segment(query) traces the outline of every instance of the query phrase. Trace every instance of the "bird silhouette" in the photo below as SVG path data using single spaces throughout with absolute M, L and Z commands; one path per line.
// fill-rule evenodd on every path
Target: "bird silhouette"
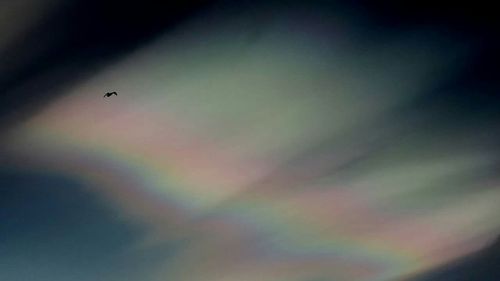
M 113 95 L 116 95 L 117 97 L 117 93 L 115 92 L 110 92 L 106 93 L 103 97 L 106 97 L 104 98 L 109 97 Z

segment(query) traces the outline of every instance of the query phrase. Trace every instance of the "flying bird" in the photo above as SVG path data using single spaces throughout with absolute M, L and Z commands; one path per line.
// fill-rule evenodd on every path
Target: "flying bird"
M 115 92 L 109 92 L 104 95 L 105 99 L 107 97 L 113 96 L 111 95 L 116 95 L 117 97 L 117 93 Z

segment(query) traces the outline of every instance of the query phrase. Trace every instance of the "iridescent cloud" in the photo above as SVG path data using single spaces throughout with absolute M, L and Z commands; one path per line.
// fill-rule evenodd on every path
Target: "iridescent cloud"
M 469 144 L 449 146 L 454 133 L 439 138 L 441 128 L 424 130 L 426 119 L 407 113 L 404 109 L 417 97 L 441 81 L 437 73 L 449 71 L 457 54 L 423 37 L 417 39 L 425 49 L 414 44 L 414 34 L 388 42 L 382 46 L 359 41 L 343 32 L 347 27 L 309 14 L 289 13 L 258 27 L 258 36 L 250 41 L 244 20 L 217 21 L 206 19 L 191 24 L 139 51 L 70 91 L 11 133 L 6 149 L 19 165 L 35 166 L 69 175 L 83 182 L 102 195 L 129 219 L 149 223 L 151 233 L 139 247 L 153 248 L 167 241 L 183 241 L 178 254 L 157 270 L 157 280 L 288 280 L 389 280 L 429 269 L 477 249 L 489 241 L 500 225 L 497 220 L 499 191 L 494 180 L 474 176 L 492 164 L 495 159 L 488 151 Z M 102 93 L 117 90 L 118 96 L 102 100 Z

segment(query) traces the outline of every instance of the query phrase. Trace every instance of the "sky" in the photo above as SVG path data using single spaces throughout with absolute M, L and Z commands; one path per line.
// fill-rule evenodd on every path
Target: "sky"
M 499 134 L 498 32 L 492 7 L 478 1 L 476 6 L 432 2 L 398 3 L 385 0 L 376 5 L 363 1 L 180 1 L 171 3 L 104 1 L 23 0 L 0 3 L 0 242 L 0 279 L 22 280 L 279 281 L 405 281 L 498 280 L 499 272 Z M 103 94 L 114 91 L 119 94 L 105 99 Z

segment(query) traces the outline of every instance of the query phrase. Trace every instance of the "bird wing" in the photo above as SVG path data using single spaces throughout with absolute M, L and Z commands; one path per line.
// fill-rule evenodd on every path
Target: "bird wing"
M 112 95 L 116 95 L 117 97 L 117 93 L 115 92 L 110 92 L 106 93 L 103 97 L 110 97 Z

